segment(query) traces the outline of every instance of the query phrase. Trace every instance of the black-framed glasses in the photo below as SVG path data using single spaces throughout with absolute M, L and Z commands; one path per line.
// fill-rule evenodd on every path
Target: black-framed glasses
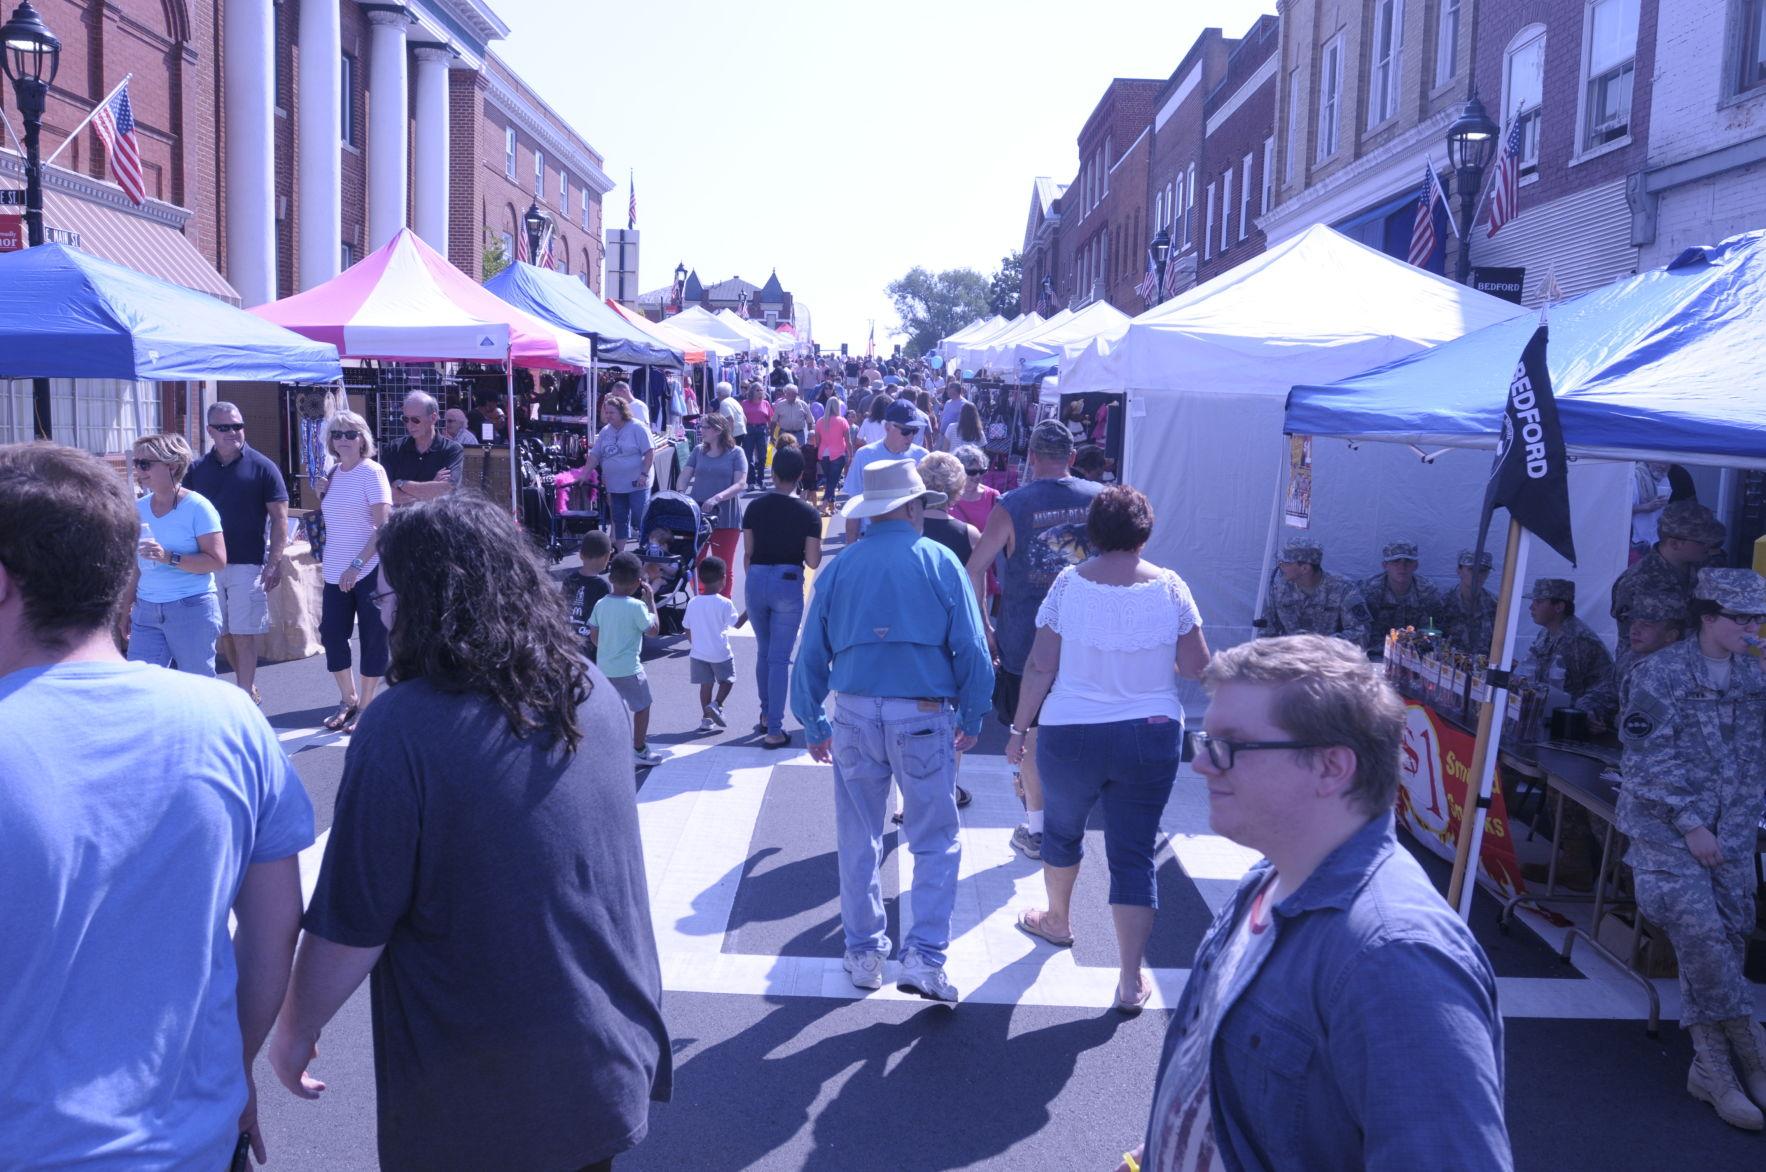
M 358 430 L 334 430 L 329 433 L 332 439 L 337 439 L 354 440 L 359 438 L 361 434 Z
M 156 460 L 147 458 L 134 458 L 132 462 L 135 468 L 140 471 L 146 471 L 152 468 L 154 464 L 160 462 Z
M 245 423 L 212 423 L 208 425 L 211 430 L 222 433 L 233 433 L 242 432 L 245 428 Z
M 1742 614 L 1725 611 L 1720 611 L 1721 616 L 1744 626 L 1757 626 L 1766 622 L 1766 615 L 1758 614 Z
M 1228 771 L 1233 767 L 1236 754 L 1240 752 L 1268 750 L 1296 750 L 1329 747 L 1330 742 L 1301 741 L 1236 741 L 1212 736 L 1204 731 L 1187 733 L 1187 738 L 1192 757 L 1199 757 L 1205 754 L 1213 766 L 1220 771 Z

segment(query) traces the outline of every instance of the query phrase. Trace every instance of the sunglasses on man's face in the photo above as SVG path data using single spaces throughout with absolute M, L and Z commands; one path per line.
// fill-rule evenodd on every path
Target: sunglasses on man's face
M 403 421 L 408 425 L 419 425 L 427 421 L 427 417 L 419 416 L 413 417 L 406 414 Z
M 142 471 L 148 471 L 159 461 L 148 458 L 134 458 L 132 462 L 136 469 Z
M 356 430 L 333 430 L 330 434 L 332 439 L 337 439 L 354 440 L 358 439 L 361 433 Z
M 1766 621 L 1766 615 L 1758 614 L 1745 614 L 1722 611 L 1721 616 L 1744 626 L 1757 626 Z
M 220 433 L 233 433 L 242 432 L 245 427 L 245 423 L 213 423 L 209 425 L 210 430 Z

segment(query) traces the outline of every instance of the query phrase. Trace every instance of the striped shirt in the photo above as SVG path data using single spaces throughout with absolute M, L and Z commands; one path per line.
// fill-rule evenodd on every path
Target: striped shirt
M 392 505 L 391 485 L 382 466 L 373 460 L 363 460 L 352 469 L 334 468 L 322 504 L 325 532 L 322 574 L 324 582 L 335 585 L 367 544 L 374 530 L 371 506 L 377 503 Z M 378 553 L 366 561 L 358 577 L 365 577 L 378 567 Z

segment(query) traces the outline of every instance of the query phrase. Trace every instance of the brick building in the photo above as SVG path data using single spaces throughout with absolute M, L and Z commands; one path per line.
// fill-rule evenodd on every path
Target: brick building
M 1223 36 L 1218 27 L 1203 30 L 1162 89 L 1153 122 L 1150 144 L 1151 231 L 1166 227 L 1172 243 L 1167 261 L 1167 296 L 1191 287 L 1197 280 L 1202 236 L 1199 211 L 1204 169 L 1205 103 L 1226 75 L 1228 58 L 1239 42 Z
M 1057 240 L 1054 291 L 1057 303 L 1075 308 L 1102 298 L 1131 314 L 1145 308 L 1133 289 L 1140 276 L 1146 242 L 1152 234 L 1147 230 L 1145 134 L 1150 127 L 1162 81 L 1155 79 L 1114 78 L 1084 123 L 1077 139 L 1080 164 L 1076 175 L 1061 197 L 1061 222 Z M 1140 181 L 1118 182 L 1117 174 L 1124 159 L 1131 159 L 1128 172 Z
M 1275 16 L 1264 16 L 1228 51 L 1223 74 L 1203 103 L 1203 150 L 1197 184 L 1203 186 L 1200 278 L 1206 280 L 1264 251 L 1265 236 L 1257 220 L 1271 209 L 1273 197 L 1276 83 L 1279 61 L 1280 22 Z

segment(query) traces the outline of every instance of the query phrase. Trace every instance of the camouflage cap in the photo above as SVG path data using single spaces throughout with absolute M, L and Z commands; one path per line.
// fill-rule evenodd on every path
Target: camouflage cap
M 1659 536 L 1695 540 L 1703 540 L 1702 534 L 1708 525 L 1715 523 L 1715 517 L 1709 509 L 1695 500 L 1682 500 L 1668 503 L 1661 511 L 1658 523 Z
M 1740 614 L 1766 614 L 1766 580 L 1752 569 L 1708 567 L 1699 570 L 1693 598 L 1713 602 L 1727 611 Z
M 1470 548 L 1459 551 L 1457 564 L 1461 567 L 1474 567 L 1486 571 L 1493 569 L 1493 559 L 1491 554 L 1487 551 L 1480 553 Z
M 1382 561 L 1405 560 L 1417 561 L 1419 558 L 1417 546 L 1414 542 L 1403 540 L 1386 543 L 1382 550 Z
M 1307 563 L 1322 566 L 1323 554 L 1322 546 L 1311 538 L 1293 538 L 1284 543 L 1277 561 L 1291 563 Z
M 1700 527 L 1700 531 L 1696 539 L 1705 544 L 1714 546 L 1723 544 L 1727 539 L 1727 529 L 1725 525 L 1713 518 Z
M 1533 599 L 1559 600 L 1573 603 L 1575 599 L 1575 584 L 1572 580 L 1553 578 L 1537 578 L 1532 589 L 1525 597 Z
M 1632 600 L 1629 605 L 1628 618 L 1632 621 L 1671 622 L 1684 626 L 1686 621 L 1686 608 L 1682 599 L 1672 594 L 1643 594 Z

